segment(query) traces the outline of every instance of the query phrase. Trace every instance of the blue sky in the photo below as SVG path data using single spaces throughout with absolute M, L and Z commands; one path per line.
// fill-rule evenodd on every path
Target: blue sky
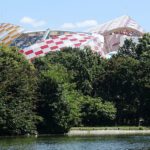
M 98 24 L 111 20 L 123 15 L 129 15 L 141 25 L 146 31 L 150 31 L 150 0 L 0 0 L 0 23 L 4 22 L 8 22 L 19 25 L 23 26 L 26 30 L 38 30 L 50 28 L 53 29 L 63 29 L 70 30 L 83 31 Z

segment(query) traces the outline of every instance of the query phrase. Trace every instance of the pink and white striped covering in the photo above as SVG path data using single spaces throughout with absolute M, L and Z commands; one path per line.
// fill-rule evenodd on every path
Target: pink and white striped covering
M 92 35 L 87 34 L 83 33 L 74 33 L 72 34 L 68 34 L 59 36 L 46 40 L 42 41 L 44 42 L 37 43 L 28 47 L 24 49 L 20 50 L 20 53 L 23 53 L 26 57 L 27 59 L 31 60 L 37 57 L 46 55 L 48 53 L 52 51 L 58 51 L 64 48 L 65 47 L 81 48 L 81 49 L 87 46 L 91 47 L 91 49 L 95 52 L 99 53 L 103 58 L 104 56 L 103 48 L 104 42 L 103 36 L 94 34 Z
M 138 34 L 142 35 L 144 33 L 144 29 L 135 21 L 130 17 L 128 16 L 122 16 L 120 17 L 115 19 L 107 22 L 89 30 L 89 32 L 93 32 L 103 34 L 114 30 L 118 30 L 123 28 L 130 29 L 137 31 L 138 31 Z
M 0 45 L 2 43 L 8 45 L 22 33 L 24 29 L 19 26 L 18 26 L 11 24 L 7 23 L 3 23 L 1 24 L 0 25 Z
M 134 21 L 131 17 L 127 16 L 124 16 L 117 18 L 113 20 L 100 25 L 90 30 L 90 32 L 94 33 L 98 33 L 104 36 L 104 50 L 105 54 L 108 54 L 109 52 L 118 51 L 119 47 L 122 46 L 126 38 L 127 39 L 132 39 L 141 37 L 144 33 L 144 32 L 143 28 Z

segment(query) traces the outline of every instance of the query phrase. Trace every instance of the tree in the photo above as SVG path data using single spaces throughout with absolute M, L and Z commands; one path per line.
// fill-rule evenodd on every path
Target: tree
M 117 122 L 120 124 L 136 124 L 139 116 L 137 114 L 139 109 L 140 101 L 138 95 L 140 88 L 139 90 L 139 86 L 137 83 L 137 75 L 139 63 L 138 61 L 132 58 L 128 57 L 119 57 L 115 58 L 115 57 L 110 60 L 109 61 L 105 69 L 105 71 L 103 75 L 99 76 L 99 79 L 95 80 L 95 84 L 96 94 L 94 95 L 100 96 L 104 98 L 114 102 L 117 109 Z
M 141 56 L 145 55 L 149 55 L 150 53 L 150 35 L 148 32 L 146 35 L 145 33 L 143 37 L 139 39 L 139 43 L 137 44 L 136 53 L 138 57 L 139 60 Z
M 149 120 L 149 116 L 150 86 L 149 74 L 150 70 L 150 60 L 149 62 L 150 54 L 150 36 L 149 34 L 145 34 L 142 38 L 139 39 L 139 43 L 135 44 L 132 40 L 126 40 L 124 44 L 120 49 L 120 50 L 118 54 L 107 61 L 104 69 L 105 71 L 100 74 L 99 73 L 99 78 L 94 81 L 94 85 L 95 93 L 96 96 L 100 96 L 105 99 L 107 99 L 114 102 L 117 108 L 117 122 L 120 124 L 124 124 L 137 125 L 141 117 L 145 120 L 145 124 L 148 124 Z
M 32 133 L 36 132 L 36 124 L 39 119 L 41 119 L 36 115 L 35 111 L 36 105 L 35 99 L 36 101 L 36 82 L 37 80 L 34 66 L 25 59 L 22 55 L 18 53 L 18 49 L 17 49 L 13 47 L 11 48 L 3 46 L 1 47 L 0 48 L 0 134 L 21 134 Z
M 110 102 L 105 102 L 100 98 L 94 98 L 96 99 L 87 96 L 82 100 L 84 100 L 81 105 L 81 112 L 82 124 L 86 126 L 95 126 L 108 125 L 112 125 L 114 122 L 116 115 L 116 109 L 112 103 Z
M 137 83 L 139 87 L 140 90 L 139 91 L 138 95 L 141 102 L 141 107 L 139 113 L 142 119 L 143 117 L 144 121 L 145 126 L 146 125 L 150 125 L 150 112 L 149 114 L 150 110 L 150 53 L 148 51 L 143 53 L 140 57 L 139 65 L 137 75 Z
M 125 40 L 125 41 L 123 46 L 121 48 L 120 46 L 119 53 L 116 55 L 119 56 L 125 56 L 132 57 L 139 60 L 141 59 L 143 55 L 145 55 L 143 56 L 149 55 L 150 51 L 150 34 L 148 33 L 147 33 L 142 36 L 144 37 L 139 38 L 138 43 L 133 42 L 133 40 L 132 39 L 128 40 L 129 39 Z
M 149 124 L 150 122 L 149 112 L 150 110 L 149 108 L 150 104 L 150 74 L 149 76 L 150 68 L 150 34 L 148 33 L 147 33 L 142 36 L 144 37 L 139 38 L 139 42 L 137 43 L 133 43 L 133 41 L 128 42 L 123 45 L 123 47 L 121 47 L 118 55 L 119 57 L 122 56 L 128 57 L 129 56 L 139 61 L 138 72 L 137 70 L 136 78 L 137 82 L 136 83 L 137 85 L 138 83 L 139 91 L 137 94 L 140 100 L 140 107 L 139 116 L 143 117 L 145 120 L 145 124 Z M 127 47 L 126 49 L 124 48 Z M 131 44 L 128 44 L 129 43 Z M 131 46 L 128 46 L 129 45 Z
M 137 58 L 136 49 L 137 44 L 132 41 L 134 40 L 130 39 L 127 39 L 124 41 L 124 45 L 123 46 L 119 48 L 119 51 L 117 55 L 120 56 L 126 56 L 130 57 Z
M 39 75 L 40 73 L 39 82 L 39 96 L 38 111 L 39 115 L 43 117 L 43 122 L 39 123 L 38 130 L 42 133 L 51 133 L 55 134 L 66 133 L 71 127 L 79 124 L 80 120 L 80 110 L 78 106 L 78 103 L 77 99 L 79 94 L 75 91 L 73 89 L 74 85 L 70 83 L 69 83 L 71 76 L 63 66 L 59 64 L 55 65 L 47 64 L 47 70 L 40 70 Z
M 68 71 L 72 72 L 72 74 L 73 78 L 71 82 L 75 82 L 76 84 L 76 89 L 81 91 L 84 95 L 90 95 L 90 97 L 93 93 L 93 80 L 98 77 L 97 74 L 103 70 L 104 62 L 104 60 L 96 53 L 94 53 L 88 48 L 81 50 L 78 48 L 66 48 L 61 51 L 53 52 L 52 52 L 47 55 L 43 58 L 40 58 L 40 59 L 37 63 L 35 59 L 34 65 L 38 65 L 41 69 L 48 67 L 43 63 L 45 62 L 53 64 L 62 64 Z
M 39 85 L 40 89 L 39 93 L 41 93 L 40 98 L 40 103 L 38 104 L 39 108 L 39 114 L 44 118 L 44 122 L 40 125 L 40 129 L 46 130 L 40 132 L 53 133 L 62 133 L 66 132 L 73 126 L 80 126 L 82 121 L 82 125 L 91 125 L 85 120 L 90 120 L 92 126 L 107 124 L 111 124 L 114 120 L 116 111 L 113 105 L 109 102 L 104 103 L 100 99 L 95 99 L 91 97 L 86 97 L 82 94 L 91 94 L 93 84 L 92 81 L 102 69 L 102 61 L 100 57 L 89 50 L 82 51 L 78 49 L 72 49 L 68 48 L 70 49 L 65 49 L 61 52 L 55 52 L 51 53 L 44 58 L 35 59 L 34 64 L 39 72 L 40 78 Z M 94 108 L 93 114 L 93 118 L 88 114 L 88 110 L 92 109 Z M 80 89 L 77 92 L 78 87 Z M 97 106 L 95 109 L 95 105 Z

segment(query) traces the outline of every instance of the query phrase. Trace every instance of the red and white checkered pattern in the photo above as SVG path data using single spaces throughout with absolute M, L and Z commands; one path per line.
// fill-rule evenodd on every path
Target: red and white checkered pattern
M 101 35 L 95 36 L 96 35 L 91 35 L 83 33 L 75 33 L 71 34 L 68 34 L 59 36 L 46 40 L 43 41 L 43 42 L 32 45 L 31 46 L 24 49 L 20 50 L 20 53 L 23 53 L 26 57 L 27 59 L 31 60 L 37 57 L 42 56 L 43 56 L 51 51 L 58 51 L 65 47 L 82 48 L 86 46 L 88 46 L 92 48 L 92 50 L 97 52 L 103 56 L 104 56 L 103 47 L 104 40 L 101 39 L 103 38 L 99 38 L 100 36 Z

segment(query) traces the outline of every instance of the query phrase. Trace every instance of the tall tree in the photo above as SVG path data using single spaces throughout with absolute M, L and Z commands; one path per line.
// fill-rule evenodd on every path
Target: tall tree
M 137 112 L 139 108 L 139 103 L 140 103 L 137 95 L 139 91 L 138 86 L 136 82 L 137 79 L 136 76 L 139 63 L 138 61 L 132 58 L 128 57 L 120 57 L 116 58 L 112 58 L 108 63 L 103 74 L 99 76 L 99 79 L 95 80 L 95 89 L 96 94 L 95 95 L 103 97 L 104 99 L 108 99 L 109 101 L 113 101 L 116 105 L 117 111 L 117 115 L 118 123 L 125 124 L 132 122 L 131 124 L 136 124 L 136 118 Z
M 18 53 L 18 49 L 11 47 L 13 48 L 7 48 L 9 47 L 2 46 L 0 49 L 0 134 L 21 134 L 32 133 L 36 132 L 36 126 L 37 120 L 41 119 L 36 115 L 35 111 L 36 105 L 35 106 L 36 94 L 35 95 L 36 88 L 36 82 L 37 80 L 34 66 L 25 59 L 22 55 Z
M 79 125 L 80 121 L 80 110 L 78 101 L 79 95 L 75 90 L 74 92 L 74 85 L 69 82 L 71 77 L 71 76 L 68 72 L 63 66 L 59 64 L 55 65 L 47 64 L 47 70 L 44 69 L 39 71 L 39 89 L 38 93 L 40 94 L 39 96 L 38 109 L 39 115 L 43 117 L 43 122 L 40 123 L 38 127 L 40 133 L 54 133 L 52 134 L 60 133 L 64 133 L 68 131 L 72 126 Z M 38 67 L 37 64 L 40 64 L 36 62 L 36 67 Z
M 124 44 L 120 49 L 118 55 L 115 56 L 107 62 L 103 73 L 99 74 L 99 79 L 96 79 L 94 83 L 95 95 L 103 97 L 105 99 L 111 100 L 115 102 L 116 103 L 117 111 L 118 122 L 122 124 L 138 124 L 140 118 L 144 118 L 145 125 L 146 124 L 148 124 L 149 120 L 148 114 L 149 115 L 150 92 L 150 82 L 149 77 L 150 67 L 149 62 L 150 64 L 150 34 L 146 34 L 141 38 L 139 39 L 139 43 L 135 43 L 134 44 L 132 40 L 126 40 Z

